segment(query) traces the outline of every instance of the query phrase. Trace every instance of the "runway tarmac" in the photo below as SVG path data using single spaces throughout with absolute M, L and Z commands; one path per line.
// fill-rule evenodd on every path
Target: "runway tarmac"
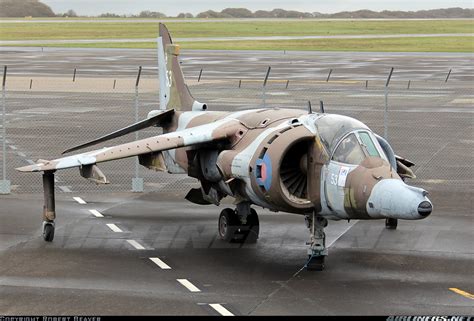
M 178 43 L 185 42 L 198 42 L 221 41 L 251 41 L 274 40 L 293 40 L 316 39 L 373 39 L 396 38 L 436 37 L 456 37 L 473 36 L 474 34 L 470 33 L 445 33 L 443 34 L 395 34 L 381 35 L 377 34 L 351 35 L 312 36 L 260 36 L 238 37 L 205 37 L 183 38 L 175 38 L 174 41 Z M 156 42 L 156 38 L 108 38 L 104 39 L 93 39 L 55 40 L 4 40 L 0 41 L 0 45 L 7 46 L 28 44 L 41 46 L 43 44 L 66 44 L 89 43 L 129 43 L 152 42 Z
M 467 208 L 446 208 L 438 202 L 436 212 L 426 220 L 414 222 L 400 222 L 397 231 L 385 230 L 383 221 L 359 222 L 330 222 L 328 237 L 331 244 L 325 272 L 310 272 L 303 269 L 306 255 L 305 243 L 309 234 L 301 216 L 271 213 L 259 210 L 262 230 L 257 245 L 229 245 L 216 239 L 217 217 L 220 209 L 215 207 L 199 207 L 182 201 L 175 195 L 151 193 L 143 195 L 79 195 L 87 204 L 79 204 L 70 197 L 60 196 L 57 205 L 58 218 L 55 241 L 49 245 L 40 238 L 42 200 L 38 194 L 3 197 L 0 206 L 1 219 L 0 284 L 2 295 L 0 310 L 2 314 L 121 314 L 218 315 L 227 311 L 235 315 L 307 315 L 360 314 L 369 315 L 413 314 L 420 315 L 473 315 L 473 300 L 449 289 L 473 292 L 474 284 L 472 280 L 472 217 Z M 178 281 L 188 280 L 200 292 L 192 292 Z M 149 258 L 157 258 L 170 269 L 164 269 Z M 105 216 L 100 219 L 88 211 L 94 209 Z M 210 304 L 220 304 L 225 310 L 216 311 Z M 120 231 L 115 233 L 107 224 L 114 224 Z
M 59 172 L 62 185 L 71 177 L 78 181 L 77 189 L 57 192 L 56 236 L 53 243 L 45 243 L 41 236 L 42 193 L 36 191 L 41 177 L 32 173 L 32 187 L 23 186 L 10 195 L 0 195 L 0 314 L 59 314 L 274 315 L 452 315 L 474 315 L 473 257 L 474 253 L 472 167 L 472 98 L 472 55 L 454 54 L 302 53 L 224 52 L 191 51 L 183 53 L 183 67 L 187 77 L 194 81 L 203 67 L 203 79 L 242 78 L 263 78 L 268 65 L 272 65 L 272 79 L 325 80 L 330 66 L 335 67 L 334 80 L 384 80 L 391 65 L 396 67 L 395 80 L 444 81 L 447 70 L 454 69 L 448 84 L 432 90 L 416 88 L 411 91 L 400 91 L 390 99 L 398 111 L 393 110 L 390 134 L 397 152 L 417 162 L 417 184 L 427 188 L 434 203 L 434 213 L 422 221 L 399 221 L 398 230 L 385 230 L 383 221 L 331 221 L 327 230 L 330 247 L 325 272 L 304 271 L 309 233 L 301 216 L 271 212 L 256 208 L 260 217 L 260 240 L 254 245 L 228 245 L 217 240 L 217 218 L 222 208 L 231 206 L 229 198 L 221 207 L 192 205 L 182 199 L 194 182 L 176 178 L 177 190 L 162 184 L 165 174 L 152 173 L 156 191 L 141 193 L 81 192 L 81 184 L 88 184 L 76 173 Z M 99 135 L 133 121 L 129 108 L 133 100 L 119 93 L 84 93 L 8 91 L 9 151 L 16 167 L 36 155 L 57 154 L 72 142 Z M 143 77 L 156 78 L 154 50 L 41 50 L 0 50 L 0 58 L 9 65 L 9 75 L 60 78 L 71 74 L 73 66 L 78 66 L 78 77 L 134 77 L 138 65 L 144 66 Z M 341 88 L 334 83 L 324 95 L 329 109 L 365 119 L 373 129 L 381 130 L 383 95 L 378 91 Z M 228 110 L 253 101 L 248 91 L 239 93 L 233 101 L 222 100 L 221 108 Z M 196 91 L 213 99 L 237 93 L 211 84 L 205 91 Z M 133 162 L 124 162 L 105 171 L 118 178 L 120 170 L 133 171 Z M 313 84 L 295 90 L 304 101 Z M 143 100 L 144 115 L 153 105 L 152 95 Z M 284 90 L 278 87 L 271 89 L 275 102 L 283 102 L 285 97 L 274 94 Z M 12 175 L 12 182 L 25 182 Z
M 395 68 L 392 80 L 417 81 L 417 80 L 444 81 L 450 69 L 452 69 L 449 81 L 474 81 L 474 56 L 468 53 L 388 53 L 354 52 L 317 52 L 233 51 L 183 50 L 181 55 L 182 67 L 187 79 L 197 79 L 202 68 L 202 80 L 211 79 L 263 79 L 268 67 L 273 67 L 269 79 L 314 80 L 326 80 L 330 69 L 332 69 L 331 80 L 349 79 L 354 80 L 386 80 L 391 67 Z M 157 54 L 155 50 L 107 49 L 28 48 L 0 47 L 0 55 L 1 65 L 7 65 L 9 75 L 34 77 L 44 75 L 55 76 L 73 75 L 73 70 L 77 67 L 77 77 L 136 77 L 139 65 L 143 67 L 142 77 L 157 78 Z

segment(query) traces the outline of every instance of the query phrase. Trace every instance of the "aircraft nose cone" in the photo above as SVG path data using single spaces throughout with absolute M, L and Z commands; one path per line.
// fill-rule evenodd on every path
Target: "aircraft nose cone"
M 431 214 L 432 210 L 432 204 L 428 201 L 424 201 L 420 203 L 418 207 L 418 212 L 421 216 L 426 217 Z

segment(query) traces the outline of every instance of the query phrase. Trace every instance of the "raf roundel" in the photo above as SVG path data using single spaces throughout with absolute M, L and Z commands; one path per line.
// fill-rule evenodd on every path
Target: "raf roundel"
M 255 173 L 257 182 L 259 186 L 263 186 L 267 191 L 270 189 L 272 180 L 272 165 L 270 156 L 266 153 L 263 157 L 262 159 L 257 159 L 256 164 L 256 171 Z

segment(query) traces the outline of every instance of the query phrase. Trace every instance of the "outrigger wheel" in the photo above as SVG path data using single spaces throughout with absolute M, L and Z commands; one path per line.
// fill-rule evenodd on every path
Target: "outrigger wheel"
M 55 229 L 54 222 L 49 222 L 45 221 L 44 223 L 43 221 L 43 239 L 48 242 L 52 242 L 54 238 Z
M 43 175 L 44 202 L 43 213 L 43 239 L 48 242 L 52 242 L 54 238 L 55 225 L 54 221 L 56 217 L 55 209 L 54 176 L 54 171 L 46 171 Z

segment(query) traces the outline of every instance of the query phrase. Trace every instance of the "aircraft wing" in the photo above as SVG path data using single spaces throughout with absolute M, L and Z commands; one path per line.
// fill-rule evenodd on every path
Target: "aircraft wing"
M 49 161 L 40 160 L 35 164 L 18 168 L 16 169 L 21 172 L 28 172 L 51 171 L 76 167 L 80 167 L 134 156 L 183 147 L 215 142 L 227 139 L 231 140 L 240 131 L 246 129 L 237 119 L 222 119 L 215 122 L 148 138 L 123 144 L 65 157 Z

